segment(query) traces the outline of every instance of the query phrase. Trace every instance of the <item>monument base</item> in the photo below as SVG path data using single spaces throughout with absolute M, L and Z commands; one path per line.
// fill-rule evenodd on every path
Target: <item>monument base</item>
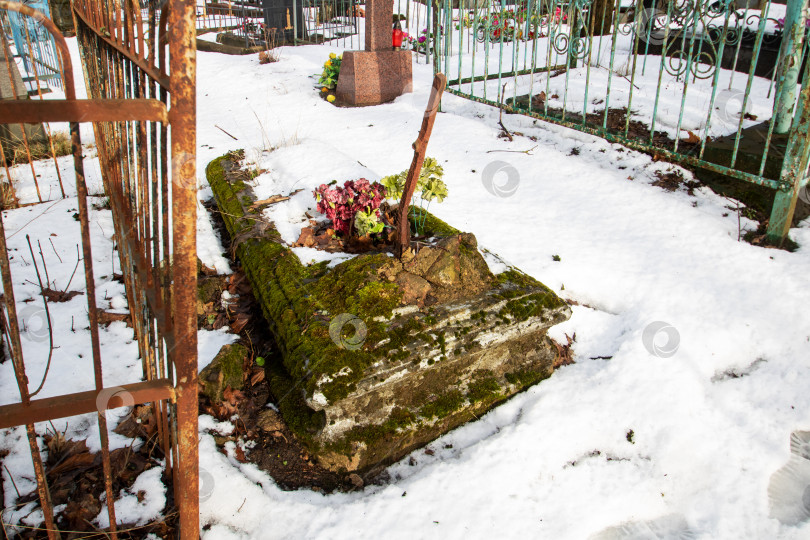
M 405 93 L 412 91 L 412 60 L 410 51 L 399 50 L 389 51 L 346 51 L 343 55 L 336 91 L 336 96 L 339 101 L 351 105 L 374 105 L 388 102 Z

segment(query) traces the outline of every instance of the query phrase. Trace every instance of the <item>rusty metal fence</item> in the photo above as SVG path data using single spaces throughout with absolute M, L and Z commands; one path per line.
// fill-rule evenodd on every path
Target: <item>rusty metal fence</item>
M 69 122 L 78 218 L 80 225 L 90 340 L 86 350 L 92 353 L 93 390 L 44 398 L 30 388 L 21 339 L 21 321 L 0 211 L 0 269 L 4 286 L 0 314 L 4 345 L 12 362 L 21 401 L 0 406 L 0 429 L 25 425 L 36 479 L 36 489 L 48 538 L 59 538 L 36 423 L 82 414 L 96 413 L 98 425 L 109 526 L 105 535 L 118 538 L 106 410 L 149 403 L 157 419 L 158 440 L 165 456 L 165 481 L 173 487 L 173 501 L 179 515 L 179 538 L 198 538 L 197 360 L 195 302 L 196 296 L 195 40 L 195 5 L 177 0 L 169 0 L 158 17 L 155 7 L 148 8 L 145 19 L 138 3 L 112 0 L 74 0 L 72 7 L 89 99 L 77 99 L 70 55 L 64 37 L 43 14 L 21 4 L 0 0 L 0 9 L 31 19 L 55 39 L 66 99 L 0 99 L 0 128 L 31 125 L 46 122 Z M 87 193 L 79 125 L 92 121 L 105 193 L 109 199 L 129 309 L 143 367 L 143 380 L 105 388 L 102 375 L 103 360 L 99 343 L 99 311 L 96 300 Z M 6 157 L 0 154 L 5 174 L 4 185 L 15 186 Z M 36 156 L 25 156 L 36 179 Z M 16 206 L 16 199 L 7 198 L 6 208 Z

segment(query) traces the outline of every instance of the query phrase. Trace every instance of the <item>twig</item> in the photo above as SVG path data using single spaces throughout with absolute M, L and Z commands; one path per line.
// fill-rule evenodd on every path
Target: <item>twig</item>
M 40 256 L 43 263 L 44 270 L 46 277 L 46 284 L 48 288 L 50 288 L 51 284 L 47 267 L 44 257 L 44 255 L 41 246 L 41 241 L 37 240 Z M 56 287 L 56 285 L 54 282 L 54 287 Z
M 77 262 L 72 273 L 67 285 L 66 286 L 63 292 L 67 292 L 78 267 L 81 260 L 81 258 L 79 250 L 79 246 L 77 243 Z
M 56 250 L 51 238 L 49 236 L 49 241 L 52 247 L 55 254 L 60 261 L 60 263 L 64 263 Z
M 537 148 L 537 144 L 535 146 L 527 150 L 489 150 L 485 153 L 503 152 L 522 153 L 529 155 L 534 155 L 530 153 Z
M 8 475 L 17 494 L 18 500 L 21 496 L 20 493 L 17 487 L 12 474 L 5 464 L 3 464 L 3 467 L 6 471 Z
M 20 232 L 31 223 L 46 214 L 52 208 L 58 204 L 64 201 L 66 199 L 60 199 L 55 202 L 38 215 L 31 219 L 16 231 L 7 237 L 8 241 Z
M 500 104 L 499 111 L 499 124 L 505 134 L 511 143 L 514 140 L 511 134 L 505 126 L 502 121 L 503 109 L 505 93 L 505 89 L 508 83 L 504 83 L 501 94 Z
M 234 140 L 238 140 L 238 138 L 229 133 L 219 126 L 215 124 L 214 128 L 215 127 L 220 130 L 224 133 L 230 137 Z
M 43 300 L 46 317 L 48 325 L 49 339 L 49 352 L 46 367 L 41 381 L 37 389 L 29 395 L 30 398 L 38 394 L 43 387 L 50 369 L 54 348 L 52 323 L 48 305 L 47 297 L 41 281 L 41 277 L 37 265 L 29 235 L 26 235 L 26 240 L 28 244 L 31 255 L 34 262 L 34 266 Z

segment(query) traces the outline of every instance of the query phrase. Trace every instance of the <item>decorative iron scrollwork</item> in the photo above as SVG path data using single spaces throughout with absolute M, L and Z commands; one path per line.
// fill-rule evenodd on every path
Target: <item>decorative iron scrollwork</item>
M 632 35 L 638 39 L 639 52 L 646 52 L 651 49 L 664 58 L 664 67 L 668 73 L 678 78 L 688 75 L 698 79 L 711 78 L 722 60 L 718 56 L 731 48 L 736 49 L 741 43 L 753 43 L 761 32 L 764 45 L 778 43 L 781 39 L 780 21 L 770 17 L 764 19 L 761 12 L 739 7 L 736 0 L 661 0 L 649 7 L 633 14 L 632 18 L 619 25 L 617 32 L 623 35 Z M 773 32 L 767 31 L 768 22 L 773 24 Z

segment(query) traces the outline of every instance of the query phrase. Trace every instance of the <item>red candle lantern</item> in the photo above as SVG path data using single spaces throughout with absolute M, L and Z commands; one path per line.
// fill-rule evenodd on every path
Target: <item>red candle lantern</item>
M 396 49 L 401 48 L 403 40 L 403 32 L 398 18 L 394 23 L 393 29 L 392 42 L 393 48 Z

